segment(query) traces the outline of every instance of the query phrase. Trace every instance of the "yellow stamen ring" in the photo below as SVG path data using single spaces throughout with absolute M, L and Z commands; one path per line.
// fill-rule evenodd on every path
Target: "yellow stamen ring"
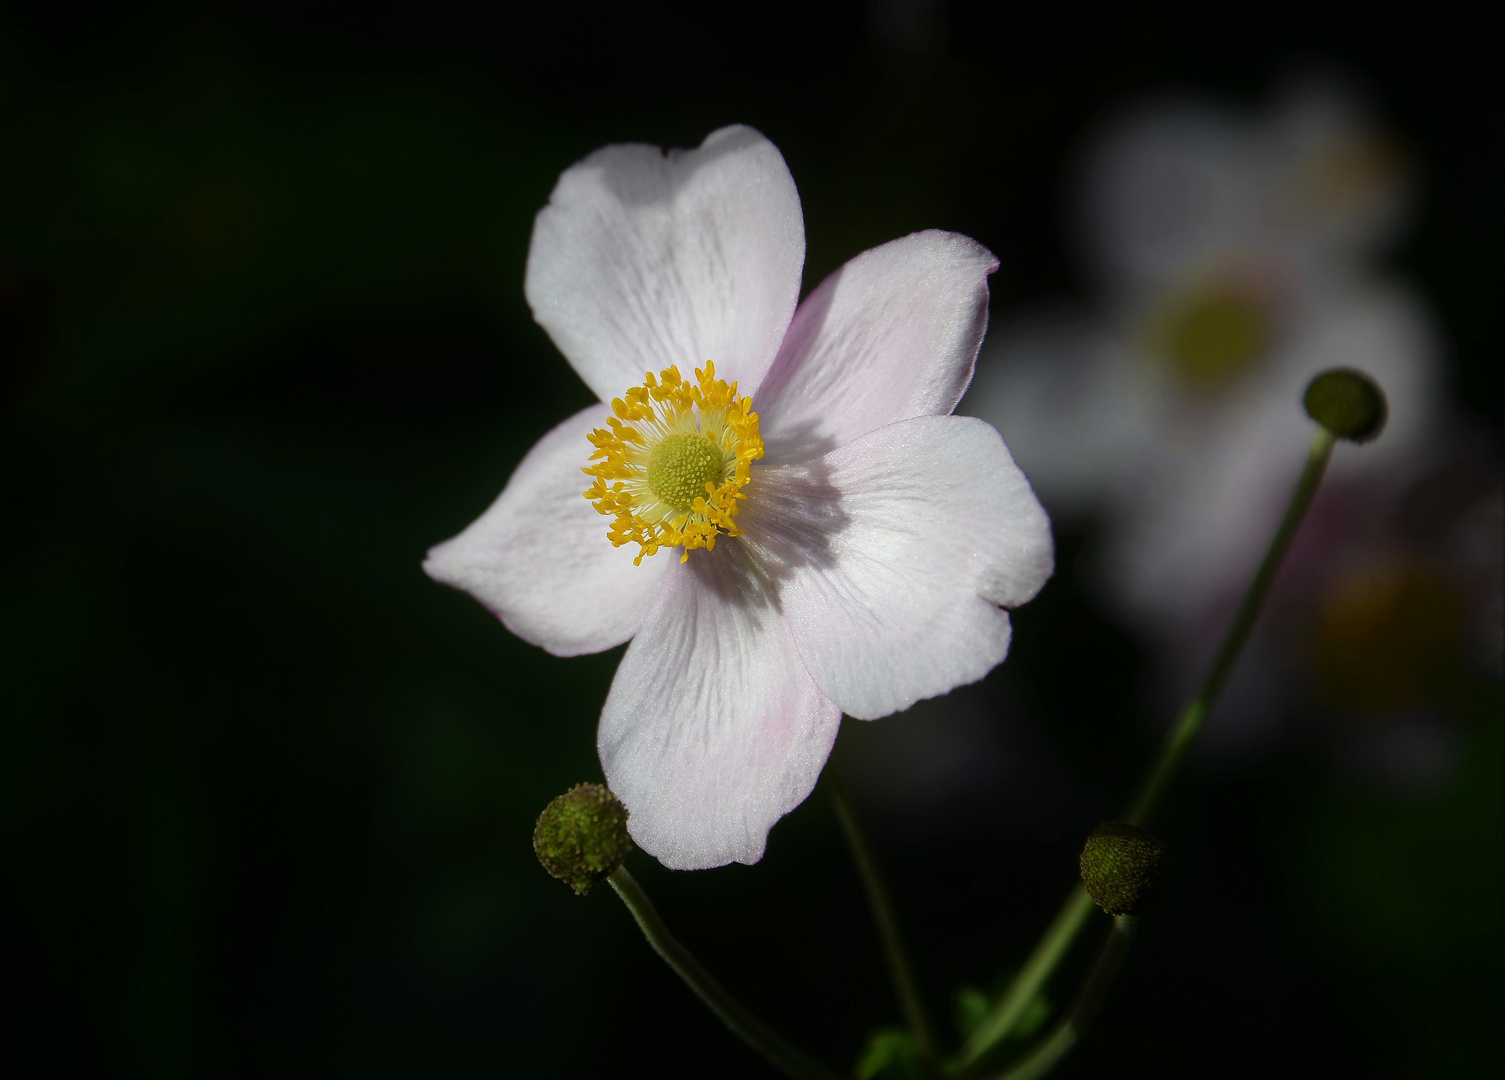
M 665 547 L 683 546 L 682 563 L 695 548 L 713 549 L 718 535 L 739 536 L 734 519 L 750 478 L 750 463 L 765 456 L 757 417 L 749 397 L 737 395 L 737 384 L 716 379 L 714 365 L 709 360 L 691 384 L 671 365 L 657 377 L 646 372 L 644 384 L 613 400 L 609 428 L 597 428 L 588 438 L 594 448 L 584 472 L 596 480 L 584 494 L 602 515 L 614 517 L 607 536 L 616 547 L 633 541 L 641 547 L 635 563 Z

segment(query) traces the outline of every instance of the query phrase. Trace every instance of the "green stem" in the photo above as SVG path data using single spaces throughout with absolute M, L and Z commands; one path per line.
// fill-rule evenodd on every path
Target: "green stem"
M 739 1003 L 693 956 L 668 930 L 650 901 L 623 865 L 607 879 L 633 916 L 648 942 L 711 1011 L 717 1015 L 735 1034 L 784 1074 L 797 1080 L 840 1080 L 839 1075 L 827 1069 L 791 1045 Z
M 1165 738 L 1155 760 L 1122 820 L 1142 825 L 1149 819 L 1219 696 L 1254 625 L 1279 568 L 1322 479 L 1334 445 L 1334 435 L 1319 426 L 1303 470 L 1281 522 L 1196 697 L 1184 709 Z M 1033 999 L 1069 948 L 1091 912 L 1092 904 L 1081 885 L 1076 886 L 1001 1000 L 955 1056 L 950 1072 L 967 1068 L 1009 1033 L 1028 1003 Z
M 1108 990 L 1126 955 L 1132 936 L 1136 916 L 1117 916 L 1090 973 L 1070 1011 L 1035 1048 L 989 1080 L 1035 1080 L 1048 1074 L 1087 1032 L 1099 1012 Z
M 1059 912 L 1010 984 L 1006 993 L 974 1031 L 957 1055 L 956 1065 L 959 1070 L 973 1063 L 1009 1033 L 1072 944 L 1096 905 L 1079 882 L 1074 887 Z
M 1220 694 L 1254 626 L 1269 591 L 1321 481 L 1334 445 L 1334 435 L 1319 425 L 1303 471 L 1282 520 L 1196 697 L 1186 706 L 1162 744 L 1154 764 L 1122 820 L 1142 826 L 1147 822 Z
M 827 770 L 828 783 L 837 815 L 864 885 L 888 965 L 895 993 L 919 1052 L 926 1061 L 933 1060 L 935 1052 L 933 1036 L 903 939 L 896 913 L 876 861 L 850 801 L 833 771 Z

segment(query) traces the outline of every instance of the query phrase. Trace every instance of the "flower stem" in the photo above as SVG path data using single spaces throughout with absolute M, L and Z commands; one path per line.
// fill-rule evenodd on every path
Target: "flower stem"
M 1238 657 L 1249 636 L 1276 575 L 1322 479 L 1334 445 L 1334 435 L 1319 426 L 1303 470 L 1281 522 L 1196 697 L 1181 711 L 1122 820 L 1143 826 L 1153 812 L 1219 696 Z M 1063 958 L 1094 906 L 1082 886 L 1077 884 L 1005 994 L 950 1063 L 954 1072 L 968 1067 L 1008 1034 L 1018 1019 Z
M 973 1063 L 1010 1032 L 1072 944 L 1095 906 L 1082 884 L 1077 883 L 1029 957 L 1011 982 L 1005 994 L 973 1032 L 959 1052 L 955 1063 L 957 1071 Z
M 648 942 L 711 1011 L 717 1015 L 734 1033 L 782 1073 L 797 1080 L 840 1080 L 839 1075 L 827 1069 L 791 1045 L 739 1003 L 694 957 L 668 930 L 649 899 L 623 865 L 607 879 L 633 916 Z
M 917 1048 L 925 1061 L 934 1059 L 935 1046 L 929 1022 L 903 939 L 896 913 L 876 861 L 847 794 L 832 770 L 827 770 L 827 777 L 835 810 L 863 882 L 888 965 L 895 993 Z
M 1326 428 L 1319 427 L 1302 473 L 1283 518 L 1196 697 L 1185 708 L 1163 742 L 1157 758 L 1122 820 L 1141 826 L 1147 822 L 1221 692 L 1253 628 L 1273 581 L 1317 490 L 1331 455 L 1335 438 Z
M 1096 1018 L 1107 992 L 1125 957 L 1134 930 L 1135 916 L 1117 916 L 1092 968 L 1070 1011 L 1038 1045 L 989 1080 L 1035 1080 L 1048 1074 L 1082 1037 Z

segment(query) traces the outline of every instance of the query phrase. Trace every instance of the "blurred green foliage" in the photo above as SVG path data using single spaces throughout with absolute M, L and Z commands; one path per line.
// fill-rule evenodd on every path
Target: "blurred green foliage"
M 1505 886 L 1505 817 L 1500 772 L 1505 756 L 1505 728 L 1496 718 L 1464 733 L 1457 769 L 1442 788 L 1398 797 L 1353 784 L 1326 784 L 1309 791 L 1299 808 L 1301 841 L 1289 854 L 1287 873 L 1313 946 L 1350 969 L 1359 992 L 1344 1008 L 1400 1013 L 1399 1049 L 1417 1076 L 1468 1076 L 1499 1054 L 1498 1031 Z

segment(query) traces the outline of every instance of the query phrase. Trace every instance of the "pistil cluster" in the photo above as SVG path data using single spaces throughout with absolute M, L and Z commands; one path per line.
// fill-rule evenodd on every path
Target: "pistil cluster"
M 608 427 L 595 429 L 588 438 L 594 448 L 584 472 L 596 479 L 584 494 L 601 514 L 614 518 L 607 535 L 615 547 L 634 541 L 641 547 L 635 563 L 665 547 L 684 547 L 683 563 L 696 548 L 714 549 L 718 535 L 740 536 L 734 519 L 750 478 L 750 464 L 765 454 L 751 398 L 737 394 L 737 384 L 718 379 L 711 361 L 695 371 L 695 382 L 683 379 L 675 365 L 668 368 L 612 401 Z

